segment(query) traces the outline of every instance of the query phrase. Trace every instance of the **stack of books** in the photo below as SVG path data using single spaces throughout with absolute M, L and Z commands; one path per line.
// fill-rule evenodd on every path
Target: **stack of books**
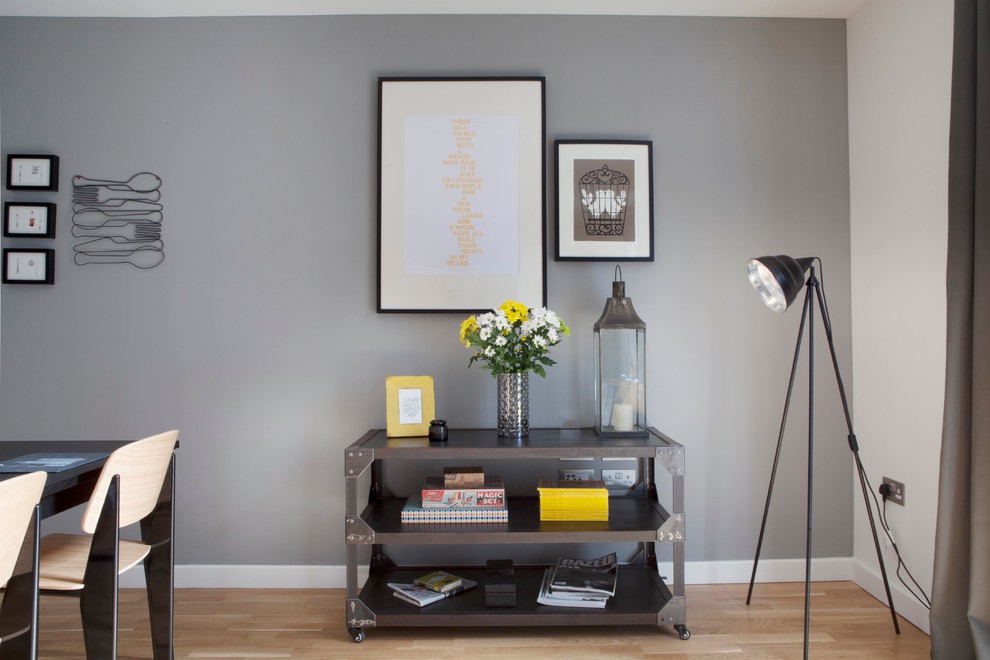
M 615 596 L 617 573 L 616 552 L 605 556 L 589 560 L 562 558 L 546 570 L 538 598 L 539 603 L 552 606 L 594 608 L 604 608 L 610 597 Z
M 540 499 L 540 521 L 608 521 L 609 503 L 608 492 L 603 481 L 540 480 L 538 488 Z
M 480 467 L 463 468 L 446 468 L 443 477 L 427 477 L 418 497 L 409 497 L 401 513 L 401 523 L 502 523 L 508 520 L 505 489 L 502 477 L 485 476 Z
M 444 571 L 434 571 L 417 579 L 412 583 L 388 583 L 389 588 L 393 589 L 393 596 L 421 607 L 450 597 L 468 590 L 476 586 L 476 582 L 450 574 Z

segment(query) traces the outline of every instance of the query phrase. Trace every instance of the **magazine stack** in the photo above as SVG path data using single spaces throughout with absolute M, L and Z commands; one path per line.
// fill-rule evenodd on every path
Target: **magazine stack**
M 617 572 L 616 553 L 590 560 L 561 558 L 550 568 L 546 569 L 538 598 L 539 603 L 553 606 L 591 608 L 604 608 L 611 597 L 615 595 Z
M 410 497 L 401 512 L 401 523 L 500 523 L 508 520 L 504 482 L 501 477 L 485 475 L 479 466 L 466 468 L 446 468 L 443 477 L 427 477 L 418 497 Z
M 607 521 L 609 510 L 608 492 L 603 481 L 544 480 L 540 480 L 538 487 L 540 498 L 540 521 Z
M 416 579 L 413 583 L 388 583 L 388 587 L 392 589 L 394 596 L 404 601 L 421 607 L 453 596 L 473 588 L 478 584 L 474 581 L 453 575 L 444 571 L 435 571 Z

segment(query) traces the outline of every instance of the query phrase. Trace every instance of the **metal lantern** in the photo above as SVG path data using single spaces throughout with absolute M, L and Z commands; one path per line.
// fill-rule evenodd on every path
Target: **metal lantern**
M 607 300 L 603 313 L 594 326 L 595 374 L 595 429 L 600 437 L 643 437 L 648 436 L 645 403 L 646 377 L 646 324 L 635 312 L 631 299 L 625 296 L 625 287 L 620 267 L 616 265 L 612 296 Z

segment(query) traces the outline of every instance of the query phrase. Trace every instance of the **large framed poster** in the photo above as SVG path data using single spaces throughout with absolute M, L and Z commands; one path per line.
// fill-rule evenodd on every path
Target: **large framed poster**
M 493 309 L 506 300 L 515 300 L 531 307 L 546 306 L 545 158 L 545 79 L 541 77 L 497 78 L 379 78 L 378 311 L 383 312 L 473 312 Z

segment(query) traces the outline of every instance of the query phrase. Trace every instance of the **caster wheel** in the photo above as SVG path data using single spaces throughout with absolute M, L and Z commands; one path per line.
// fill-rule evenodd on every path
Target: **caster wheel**
M 365 633 L 361 629 L 353 628 L 348 631 L 351 635 L 354 643 L 360 643 L 364 641 L 365 637 Z
M 690 631 L 688 630 L 686 626 L 682 625 L 674 625 L 675 629 L 682 640 L 686 640 L 690 639 L 691 635 Z

